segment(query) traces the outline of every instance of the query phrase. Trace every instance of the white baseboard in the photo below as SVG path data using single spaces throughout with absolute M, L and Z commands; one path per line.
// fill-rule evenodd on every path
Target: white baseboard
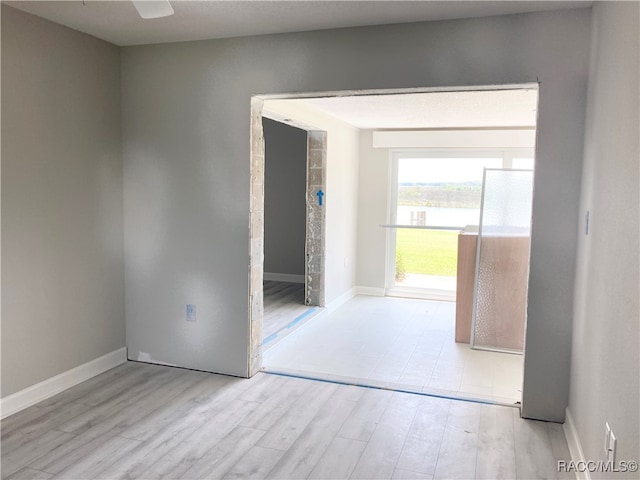
M 355 288 L 358 295 L 379 296 L 385 296 L 385 289 L 383 288 L 371 287 L 359 286 Z
M 303 275 L 290 274 L 276 273 L 272 273 L 264 272 L 263 275 L 263 279 L 266 280 L 286 282 L 295 283 L 305 283 L 305 276 Z
M 332 313 L 356 295 L 356 287 L 352 287 L 351 289 L 339 296 L 328 304 L 326 306 L 326 310 L 328 314 Z
M 2 419 L 50 397 L 119 365 L 127 361 L 127 348 L 123 347 L 79 366 L 7 396 L 0 400 L 0 415 Z
M 386 290 L 386 296 L 415 299 L 421 299 L 437 301 L 455 302 L 456 298 L 455 292 L 432 289 L 392 288 Z
M 585 458 L 574 420 L 568 408 L 566 410 L 566 418 L 563 427 L 564 432 L 568 445 L 571 458 L 574 462 L 585 462 Z M 590 480 L 591 478 L 588 469 L 583 472 L 576 471 L 576 480 Z

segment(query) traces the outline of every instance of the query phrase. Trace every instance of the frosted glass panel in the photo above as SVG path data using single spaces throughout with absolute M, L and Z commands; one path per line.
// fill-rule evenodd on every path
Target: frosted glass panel
M 475 298 L 473 328 L 473 347 L 522 352 L 523 347 L 529 260 L 533 171 L 486 169 L 483 185 L 481 219 L 478 238 L 478 250 L 475 289 Z

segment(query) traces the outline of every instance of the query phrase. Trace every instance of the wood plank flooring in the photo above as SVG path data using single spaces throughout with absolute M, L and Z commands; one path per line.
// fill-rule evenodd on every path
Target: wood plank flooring
M 556 478 L 557 459 L 570 459 L 561 425 L 521 420 L 517 409 L 293 378 L 261 373 L 249 380 L 136 362 L 131 361 L 1 421 L 2 479 L 161 479 L 302 478 L 325 479 Z
M 264 312 L 262 332 L 263 332 L 263 339 L 267 339 L 284 328 L 299 316 L 312 308 L 304 304 L 304 284 L 300 283 L 296 283 L 273 281 L 269 281 L 265 280 L 263 295 Z

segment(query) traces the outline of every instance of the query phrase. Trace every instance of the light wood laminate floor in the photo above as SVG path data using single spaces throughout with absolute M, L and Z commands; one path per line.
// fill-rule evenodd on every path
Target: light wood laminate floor
M 264 312 L 262 331 L 263 339 L 268 339 L 285 328 L 298 317 L 309 311 L 312 307 L 304 305 L 304 284 L 300 283 L 295 283 L 264 280 L 263 298 Z
M 519 419 L 517 409 L 292 378 L 261 373 L 249 380 L 155 365 L 129 362 L 3 420 L 2 424 L 2 477 L 12 479 L 112 479 L 317 478 L 331 479 L 518 478 L 523 479 L 556 478 L 557 459 L 570 459 L 561 425 Z

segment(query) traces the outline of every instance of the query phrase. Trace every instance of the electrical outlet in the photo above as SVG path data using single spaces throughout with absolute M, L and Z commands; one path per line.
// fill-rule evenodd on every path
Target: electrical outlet
M 611 429 L 607 421 L 605 424 L 605 432 L 604 451 L 608 458 L 611 433 Z
M 189 322 L 196 322 L 196 305 L 192 304 L 187 304 L 186 309 L 186 321 Z
M 617 441 L 613 431 L 610 431 L 609 444 L 607 459 L 607 460 L 611 462 L 615 462 L 616 454 Z

